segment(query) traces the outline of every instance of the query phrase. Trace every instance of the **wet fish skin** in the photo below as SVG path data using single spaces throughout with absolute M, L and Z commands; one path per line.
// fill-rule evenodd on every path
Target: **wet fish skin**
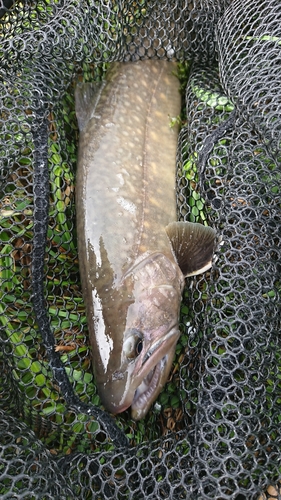
M 80 131 L 76 196 L 79 261 L 83 293 L 86 302 L 88 323 L 96 382 L 104 406 L 113 413 L 119 413 L 131 406 L 132 418 L 142 419 L 166 382 L 171 366 L 179 333 L 179 311 L 185 275 L 197 274 L 211 266 L 216 236 L 214 231 L 201 225 L 176 222 L 175 166 L 177 143 L 177 129 L 170 127 L 170 120 L 181 112 L 177 78 L 172 73 L 176 68 L 176 64 L 163 61 L 148 60 L 135 63 L 113 63 L 106 80 L 98 90 L 87 84 L 76 89 L 76 110 Z

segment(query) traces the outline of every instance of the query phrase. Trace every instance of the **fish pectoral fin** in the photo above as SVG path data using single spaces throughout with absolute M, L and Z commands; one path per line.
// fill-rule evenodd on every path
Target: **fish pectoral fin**
M 83 130 L 91 118 L 94 114 L 96 107 L 100 97 L 101 91 L 104 85 L 104 82 L 89 82 L 85 83 L 77 83 L 75 90 L 75 109 L 79 128 L 80 132 Z
M 202 273 L 209 269 L 212 265 L 213 254 L 217 243 L 217 236 L 214 229 L 198 223 L 184 222 L 171 222 L 165 229 L 171 243 L 178 264 L 184 276 L 190 276 Z

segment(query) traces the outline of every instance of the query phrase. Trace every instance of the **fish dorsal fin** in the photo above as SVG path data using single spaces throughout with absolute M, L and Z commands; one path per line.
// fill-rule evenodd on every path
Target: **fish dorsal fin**
M 101 91 L 104 86 L 105 82 L 88 82 L 86 83 L 77 83 L 75 90 L 75 109 L 79 128 L 80 132 L 83 130 L 89 121 L 93 116 L 95 112 L 96 107 L 100 97 Z
M 198 223 L 184 222 L 171 222 L 165 229 L 172 245 L 173 250 L 179 266 L 184 276 L 190 276 L 202 273 L 209 269 L 212 265 L 212 259 L 217 240 L 215 230 L 211 228 Z

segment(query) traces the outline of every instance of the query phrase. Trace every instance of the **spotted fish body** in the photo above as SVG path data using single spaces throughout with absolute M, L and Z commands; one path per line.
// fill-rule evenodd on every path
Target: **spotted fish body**
M 164 61 L 151 60 L 132 63 L 113 63 L 106 80 L 98 89 L 87 83 L 76 88 L 76 110 L 80 132 L 76 196 L 79 261 L 83 292 L 87 308 L 87 314 L 95 377 L 103 404 L 111 413 L 119 413 L 131 406 L 132 418 L 139 419 L 144 416 L 167 380 L 179 335 L 179 311 L 185 275 L 197 274 L 211 267 L 216 232 L 199 224 L 176 222 L 175 164 L 177 144 L 177 128 L 170 128 L 170 121 L 180 113 L 180 98 L 177 79 L 173 74 L 177 65 Z

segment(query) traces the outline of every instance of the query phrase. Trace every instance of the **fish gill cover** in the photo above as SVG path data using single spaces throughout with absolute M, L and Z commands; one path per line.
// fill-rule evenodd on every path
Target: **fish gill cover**
M 281 414 L 280 279 L 281 226 L 280 219 L 281 4 L 278 0 L 242 1 L 105 1 L 35 1 L 0 1 L 0 72 L 1 76 L 0 155 L 1 200 L 0 205 L 0 325 L 1 329 L 0 422 L 0 498 L 57 499 L 125 498 L 254 499 L 277 498 L 281 474 L 280 425 Z M 135 61 L 148 58 L 178 60 L 184 105 L 182 116 L 170 119 L 181 123 L 177 157 L 177 203 L 179 220 L 198 222 L 213 227 L 224 240 L 210 272 L 186 280 L 180 319 L 181 334 L 168 381 L 144 420 L 134 422 L 127 411 L 113 418 L 102 409 L 92 372 L 85 308 L 79 277 L 74 199 L 78 130 L 74 107 L 74 86 L 79 82 L 101 81 L 111 61 Z

